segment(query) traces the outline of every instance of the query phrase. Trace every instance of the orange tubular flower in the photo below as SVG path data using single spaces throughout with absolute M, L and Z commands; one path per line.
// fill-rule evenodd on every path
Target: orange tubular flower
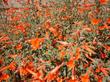
M 13 71 L 16 69 L 16 63 L 14 62 L 13 61 L 10 65 L 9 69 Z
M 9 79 L 9 75 L 4 73 L 0 76 L 0 82 L 2 82 L 4 80 L 8 80 Z
M 25 30 L 24 26 L 20 24 L 21 25 L 17 25 L 16 28 L 22 32 L 23 32 L 24 34 Z
M 73 68 L 75 66 L 74 62 L 74 58 L 72 58 L 67 62 L 67 66 L 70 68 Z
M 107 4 L 108 0 L 99 0 L 100 4 Z
M 84 82 L 90 82 L 88 73 L 85 74 L 85 75 L 81 77 L 81 81 Z
M 22 49 L 22 45 L 20 44 L 19 43 L 16 47 L 17 50 L 21 50 Z
M 91 21 L 92 24 L 95 25 L 99 24 L 101 21 L 101 19 L 95 19 L 94 17 Z
M 19 71 L 21 76 L 27 75 L 28 73 L 29 72 L 25 69 L 27 68 L 21 67 L 20 67 Z
M 42 42 L 43 43 L 44 42 L 44 38 L 36 38 L 29 40 L 30 45 L 31 44 L 32 49 L 36 50 L 36 49 L 40 48 Z

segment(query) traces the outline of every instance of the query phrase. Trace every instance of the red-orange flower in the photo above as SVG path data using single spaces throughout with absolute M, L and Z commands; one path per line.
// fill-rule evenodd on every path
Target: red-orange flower
M 110 17 L 109 18 L 108 17 L 106 21 L 109 25 L 110 23 Z
M 100 4 L 106 4 L 107 2 L 107 0 L 99 0 Z
M 100 55 L 102 59 L 103 59 L 107 58 L 107 54 L 103 53 L 100 54 Z
M 30 45 L 31 44 L 32 49 L 36 50 L 36 49 L 40 48 L 41 44 L 44 42 L 44 38 L 35 38 L 30 40 L 29 41 Z
M 106 26 L 99 26 L 99 28 L 98 26 L 99 30 L 103 30 L 106 29 Z
M 66 54 L 66 52 L 62 51 L 60 53 L 60 57 L 63 58 L 64 58 L 64 57 Z
M 25 32 L 25 29 L 23 25 L 20 24 L 15 27 L 22 32 Z
M 104 45 L 104 48 L 108 51 L 110 51 L 110 46 L 108 45 Z
M 61 18 L 60 16 L 61 20 L 65 20 L 65 21 L 70 19 L 72 17 L 70 16 L 61 16 Z
M 72 58 L 67 62 L 67 66 L 70 68 L 73 68 L 75 66 L 74 62 L 74 58 Z
M 5 73 L 3 73 L 0 77 L 0 82 L 2 82 L 2 80 L 6 80 L 9 79 L 9 75 Z
M 51 10 L 50 9 L 46 9 L 45 12 L 45 17 L 51 17 L 52 15 L 51 14 Z
M 58 36 L 59 33 L 58 32 L 54 27 L 50 27 L 52 28 L 48 28 L 50 29 L 48 30 L 54 34 L 54 36 Z
M 88 73 L 85 74 L 85 75 L 81 77 L 81 81 L 84 82 L 90 82 Z
M 99 19 L 93 18 L 91 21 L 92 24 L 95 25 L 99 24 L 101 21 L 101 19 Z
M 44 26 L 47 30 L 48 29 L 51 27 L 51 23 L 48 19 L 44 24 Z
M 101 77 L 98 77 L 98 82 L 103 82 L 103 77 L 99 76 Z
M 21 50 L 22 49 L 22 45 L 20 44 L 19 43 L 16 47 L 17 50 Z
M 75 59 L 78 60 L 80 57 L 80 48 L 77 48 L 76 51 L 76 55 Z
M 13 71 L 16 69 L 16 63 L 14 62 L 13 61 L 10 65 L 9 69 Z
M 20 67 L 19 71 L 21 76 L 27 75 L 28 73 L 29 72 L 25 69 L 27 68 L 21 67 Z

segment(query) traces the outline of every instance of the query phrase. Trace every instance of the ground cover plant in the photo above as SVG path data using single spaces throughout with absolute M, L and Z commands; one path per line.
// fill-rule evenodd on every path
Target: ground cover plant
M 0 11 L 0 82 L 110 82 L 110 0 L 48 0 L 45 4 L 36 0 L 27 0 L 21 8 L 1 8 Z M 8 1 L 6 0 L 1 1 L 6 5 L 8 5 Z M 20 0 L 17 1 L 20 2 Z

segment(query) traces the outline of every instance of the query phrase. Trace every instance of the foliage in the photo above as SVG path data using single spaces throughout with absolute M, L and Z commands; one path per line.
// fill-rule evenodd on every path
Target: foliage
M 26 3 L 23 8 L 9 8 L 1 12 L 2 14 L 4 16 L 8 18 L 2 18 L 3 21 L 0 21 L 0 77 L 0 82 L 4 81 L 13 82 L 69 82 L 109 82 L 110 80 L 110 24 L 110 1 L 108 0 L 96 0 L 92 2 L 88 0 L 71 0 L 55 1 L 51 1 L 51 0 L 46 4 L 41 4 L 36 0 L 31 4 L 27 3 Z

